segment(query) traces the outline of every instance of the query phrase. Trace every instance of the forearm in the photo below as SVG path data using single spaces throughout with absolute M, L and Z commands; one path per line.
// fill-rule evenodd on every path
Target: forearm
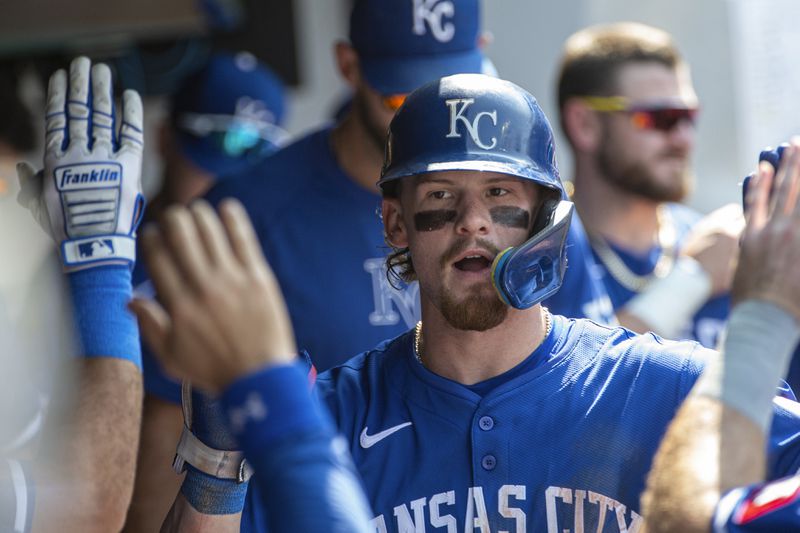
M 623 308 L 617 311 L 617 316 L 621 325 L 639 333 L 652 331 L 666 338 L 676 338 L 684 325 L 704 303 L 710 295 L 711 280 L 695 260 L 682 256 L 675 264 L 671 272 L 665 277 L 656 279 L 648 284 L 646 288 L 627 302 Z
M 670 426 L 654 461 L 643 502 L 650 531 L 707 531 L 716 505 L 721 495 L 733 488 L 763 481 L 765 474 L 765 435 L 772 419 L 775 389 L 788 364 L 800 331 L 793 318 L 779 308 L 767 302 L 752 300 L 738 305 L 731 314 L 720 356 L 707 361 L 705 369 Z
M 624 308 L 617 311 L 616 315 L 619 325 L 637 333 L 645 333 L 652 330 L 652 328 L 638 317 L 628 312 Z
M 693 395 L 686 400 L 670 426 L 654 461 L 642 502 L 648 533 L 675 532 L 708 533 L 714 509 L 722 494 L 733 488 L 763 480 L 765 469 L 764 435 L 756 424 L 736 410 L 708 397 Z
M 179 493 L 161 528 L 161 533 L 238 533 L 240 529 L 241 514 L 215 515 L 210 515 L 202 513 L 193 508 L 183 495 Z
M 132 362 L 120 359 L 95 357 L 80 362 L 79 383 L 74 412 L 65 422 L 64 428 L 57 431 L 61 448 L 52 464 L 47 464 L 37 486 L 37 512 L 34 524 L 37 531 L 115 531 L 122 528 L 132 493 L 141 416 L 142 380 L 140 371 Z
M 171 466 L 183 425 L 183 418 L 180 405 L 162 400 L 151 394 L 145 394 L 142 419 L 141 436 L 136 471 L 136 476 L 131 504 L 127 517 L 124 531 L 133 533 L 143 531 L 157 531 L 163 522 L 184 478 L 184 474 L 177 474 Z

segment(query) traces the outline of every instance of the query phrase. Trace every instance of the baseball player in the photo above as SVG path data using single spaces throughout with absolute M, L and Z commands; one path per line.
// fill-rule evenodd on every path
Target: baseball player
M 731 312 L 721 358 L 709 363 L 670 427 L 657 455 L 649 480 L 646 496 L 648 531 L 716 532 L 721 533 L 800 531 L 800 475 L 763 484 L 768 461 L 764 453 L 764 442 L 773 414 L 771 398 L 775 385 L 785 373 L 800 335 L 800 289 L 798 285 L 797 264 L 800 259 L 800 225 L 798 221 L 800 177 L 800 140 L 795 139 L 785 151 L 777 171 L 768 163 L 761 163 L 757 177 L 748 189 L 746 211 L 749 221 L 743 237 L 740 267 L 733 285 L 733 299 L 741 303 Z M 767 260 L 768 267 L 756 268 Z
M 485 58 L 478 46 L 480 35 L 480 8 L 478 0 L 411 2 L 407 0 L 360 0 L 354 3 L 350 20 L 350 41 L 335 44 L 338 71 L 353 91 L 352 103 L 342 120 L 304 136 L 256 166 L 219 182 L 206 197 L 214 204 L 226 196 L 238 198 L 249 213 L 264 252 L 282 288 L 299 346 L 307 350 L 320 371 L 343 362 L 346 358 L 407 330 L 419 319 L 418 290 L 416 283 L 389 284 L 384 263 L 386 248 L 377 213 L 382 202 L 374 181 L 380 170 L 387 127 L 394 112 L 408 92 L 431 79 L 458 72 L 481 72 Z M 175 383 L 163 388 L 164 380 L 146 373 L 145 390 L 173 402 L 161 402 L 145 415 L 143 441 L 165 442 L 163 434 L 181 435 L 180 387 Z M 175 453 L 174 441 L 168 455 L 165 450 L 151 467 L 165 470 Z M 246 509 L 244 521 L 265 522 L 258 509 Z M 168 420 L 171 426 L 148 427 L 150 418 Z M 221 439 L 215 447 L 232 449 L 236 446 Z M 168 505 L 174 498 L 174 492 L 161 500 Z
M 597 268 L 583 268 L 584 276 L 600 276 L 620 323 L 636 331 L 653 331 L 667 338 L 692 338 L 713 349 L 730 308 L 729 291 L 743 220 L 739 206 L 730 204 L 704 218 L 681 204 L 694 184 L 690 166 L 699 103 L 686 64 L 667 32 L 638 23 L 618 23 L 587 28 L 571 36 L 564 46 L 558 79 L 558 96 L 561 126 L 573 152 L 573 199 L 578 213 L 589 232 L 591 255 L 571 264 L 597 263 Z M 591 316 L 593 301 L 581 315 Z
M 463 74 L 443 78 L 412 92 L 391 122 L 381 180 L 384 231 L 393 251 L 388 260 L 390 270 L 404 280 L 418 279 L 423 319 L 409 331 L 319 376 L 316 387 L 347 441 L 373 512 L 371 527 L 377 531 L 467 530 L 496 531 L 638 531 L 643 526 L 639 499 L 652 458 L 666 426 L 700 374 L 703 362 L 715 354 L 694 342 L 673 342 L 552 314 L 539 303 L 559 289 L 564 271 L 564 246 L 573 205 L 565 198 L 555 161 L 552 129 L 533 96 L 514 84 L 482 75 Z M 795 404 L 775 404 L 769 451 L 771 479 L 798 469 L 798 411 Z M 204 514 L 183 493 L 176 504 L 187 519 L 219 532 L 230 516 Z M 202 346 L 171 346 L 174 360 L 206 360 Z M 238 416 L 246 401 L 227 404 L 228 418 L 240 418 L 246 431 L 259 415 Z M 229 287 L 223 282 L 203 301 L 212 308 Z M 202 305 L 185 306 L 201 325 L 208 319 Z

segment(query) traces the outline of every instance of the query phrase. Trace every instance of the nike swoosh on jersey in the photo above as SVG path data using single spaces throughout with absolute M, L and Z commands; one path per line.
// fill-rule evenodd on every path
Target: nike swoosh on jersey
M 371 447 L 392 434 L 408 426 L 412 426 L 412 422 L 409 421 L 389 428 L 373 435 L 368 435 L 368 427 L 365 427 L 360 434 L 360 444 L 362 448 L 366 449 Z

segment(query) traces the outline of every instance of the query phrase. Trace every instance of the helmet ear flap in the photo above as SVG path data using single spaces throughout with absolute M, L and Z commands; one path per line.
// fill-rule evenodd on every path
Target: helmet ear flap
M 555 214 L 557 208 L 562 198 L 561 193 L 557 190 L 542 187 L 544 198 L 540 203 L 537 211 L 534 217 L 534 222 L 530 236 L 535 235 L 550 224 Z

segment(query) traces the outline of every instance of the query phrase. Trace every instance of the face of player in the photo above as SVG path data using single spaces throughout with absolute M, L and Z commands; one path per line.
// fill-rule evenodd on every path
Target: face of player
M 507 247 L 519 245 L 529 237 L 539 202 L 538 188 L 533 182 L 497 173 L 473 171 L 451 171 L 434 173 L 403 179 L 399 200 L 384 200 L 384 220 L 389 241 L 397 247 L 409 247 L 418 279 L 422 298 L 432 303 L 452 326 L 458 329 L 484 331 L 500 324 L 508 314 L 508 308 L 500 299 L 493 287 L 490 274 L 493 258 Z
M 636 125 L 629 113 L 610 113 L 601 115 L 604 130 L 597 156 L 597 164 L 606 179 L 625 191 L 657 202 L 680 201 L 688 194 L 693 184 L 690 163 L 690 157 L 694 144 L 694 126 L 687 120 L 683 120 L 667 131 Z M 697 100 L 686 68 L 682 67 L 676 71 L 654 62 L 642 62 L 625 65 L 618 73 L 618 95 L 626 97 L 634 105 L 648 106 L 665 102 L 682 102 L 694 104 Z
M 394 115 L 394 111 L 390 109 L 384 104 L 382 95 L 365 83 L 361 83 L 357 88 L 354 95 L 353 104 L 363 127 L 376 148 L 382 153 L 384 149 L 389 125 Z

